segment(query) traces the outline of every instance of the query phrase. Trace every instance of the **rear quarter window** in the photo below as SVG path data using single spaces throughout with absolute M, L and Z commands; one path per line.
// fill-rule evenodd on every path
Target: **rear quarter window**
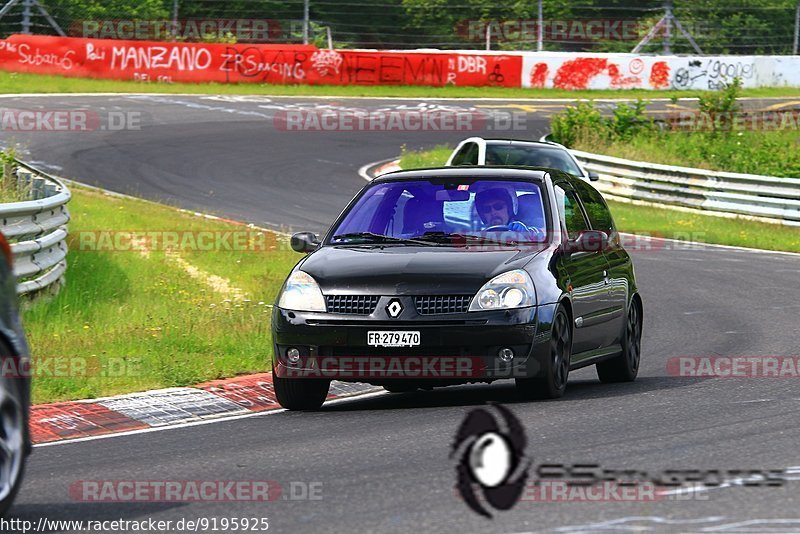
M 576 180 L 574 186 L 577 191 L 593 229 L 604 231 L 607 235 L 611 236 L 615 229 L 613 218 L 609 209 L 601 194 L 595 189 L 584 182 Z

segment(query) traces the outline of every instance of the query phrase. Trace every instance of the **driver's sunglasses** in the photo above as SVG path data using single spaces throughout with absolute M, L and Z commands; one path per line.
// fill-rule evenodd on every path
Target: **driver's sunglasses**
M 485 213 L 491 211 L 500 211 L 506 209 L 506 205 L 503 201 L 498 201 L 493 203 L 484 205 L 478 206 L 478 210 L 482 213 Z

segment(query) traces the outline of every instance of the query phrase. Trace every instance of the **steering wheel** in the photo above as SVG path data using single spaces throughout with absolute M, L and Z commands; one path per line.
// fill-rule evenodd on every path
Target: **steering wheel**
M 482 231 L 509 231 L 509 229 L 508 225 L 495 225 L 486 228 Z
M 545 232 L 541 229 L 536 227 L 531 227 L 531 233 L 535 235 L 537 239 L 537 241 L 544 241 L 546 237 L 546 236 Z

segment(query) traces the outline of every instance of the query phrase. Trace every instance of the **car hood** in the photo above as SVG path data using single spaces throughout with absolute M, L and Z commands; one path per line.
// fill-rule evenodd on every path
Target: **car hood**
M 504 272 L 522 267 L 545 248 L 507 249 L 486 251 L 473 248 L 394 246 L 379 247 L 337 246 L 326 246 L 312 253 L 299 265 L 300 269 L 314 277 L 325 294 L 378 294 L 383 295 L 446 294 L 468 294 L 476 292 L 492 277 Z

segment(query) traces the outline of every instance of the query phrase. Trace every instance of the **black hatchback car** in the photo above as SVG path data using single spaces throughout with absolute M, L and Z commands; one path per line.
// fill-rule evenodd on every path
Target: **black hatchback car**
M 278 296 L 272 319 L 274 349 L 273 376 L 278 403 L 289 409 L 318 409 L 326 399 L 331 379 L 373 383 L 395 392 L 455 384 L 513 378 L 520 393 L 531 398 L 558 398 L 565 392 L 569 371 L 594 364 L 603 382 L 633 381 L 639 369 L 643 311 L 630 256 L 624 249 L 607 206 L 599 192 L 583 180 L 555 170 L 502 167 L 451 167 L 397 172 L 381 176 L 364 187 L 339 216 L 320 243 L 312 232 L 292 236 L 293 250 L 310 253 L 295 266 Z

